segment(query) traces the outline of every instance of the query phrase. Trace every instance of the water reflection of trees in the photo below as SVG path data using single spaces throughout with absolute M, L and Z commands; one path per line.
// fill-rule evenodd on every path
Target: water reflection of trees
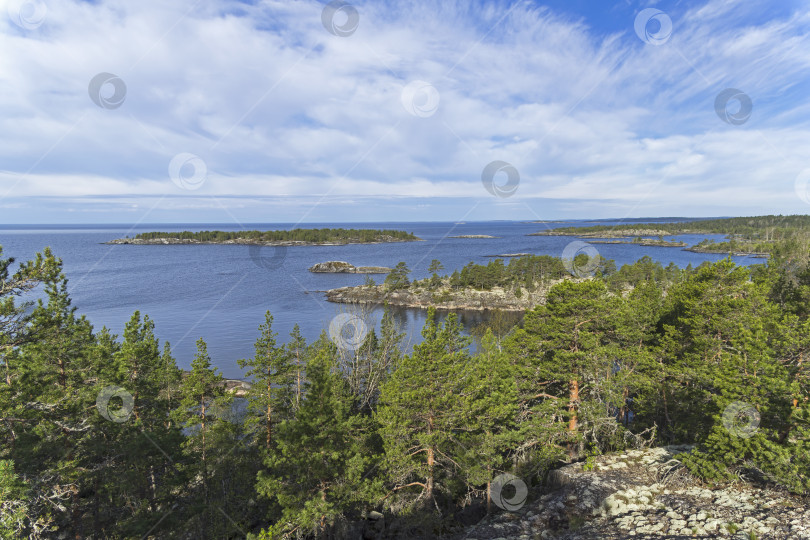
M 457 314 L 466 334 L 472 337 L 474 349 L 478 349 L 481 338 L 489 328 L 498 339 L 503 338 L 516 326 L 522 325 L 524 312 L 510 312 L 499 310 L 460 310 L 451 312 Z M 399 327 L 405 329 L 413 337 L 412 341 L 421 341 L 419 336 L 426 317 L 426 310 L 416 308 L 396 306 L 388 306 L 393 317 Z M 437 320 L 442 323 L 451 311 L 437 311 Z M 379 316 L 381 317 L 383 309 L 379 308 Z

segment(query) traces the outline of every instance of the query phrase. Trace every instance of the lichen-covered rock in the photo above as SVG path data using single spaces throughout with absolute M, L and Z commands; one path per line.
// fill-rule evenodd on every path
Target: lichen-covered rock
M 674 458 L 677 453 L 689 451 L 690 447 L 674 446 L 630 451 L 593 458 L 585 468 L 582 463 L 571 464 L 550 473 L 545 484 L 534 491 L 535 498 L 516 512 L 504 512 L 489 517 L 456 538 L 491 540 L 498 538 L 515 539 L 558 539 L 691 538 L 810 539 L 810 500 L 779 491 L 742 484 L 720 488 L 709 488 L 687 474 Z

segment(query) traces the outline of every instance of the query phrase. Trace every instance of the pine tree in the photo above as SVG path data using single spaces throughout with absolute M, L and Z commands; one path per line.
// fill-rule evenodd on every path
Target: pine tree
M 509 469 L 510 453 L 519 443 L 519 435 L 517 428 L 518 404 L 517 387 L 513 371 L 507 357 L 498 349 L 496 336 L 488 328 L 481 340 L 481 352 L 472 359 L 472 365 L 466 385 L 470 398 L 465 403 L 467 407 L 466 415 L 467 421 L 458 437 L 464 450 L 459 453 L 458 461 L 462 463 L 467 482 L 472 486 L 484 484 L 488 511 L 491 511 L 492 480 L 500 473 Z
M 410 272 L 405 262 L 399 262 L 391 272 L 386 277 L 384 283 L 389 290 L 394 290 L 407 288 L 410 284 L 408 277 Z
M 596 417 L 588 413 L 587 424 L 582 424 L 584 411 L 592 407 L 583 408 L 600 380 L 611 373 L 612 362 L 604 345 L 606 330 L 616 309 L 615 302 L 609 299 L 605 285 L 596 279 L 581 282 L 563 281 L 550 289 L 546 303 L 527 313 L 524 320 L 524 329 L 516 332 L 506 348 L 517 364 L 520 381 L 521 404 L 539 425 L 523 427 L 541 436 L 551 438 L 547 443 L 555 444 L 559 442 L 559 422 L 563 413 L 567 416 L 567 444 L 569 456 L 573 457 L 578 453 L 576 445 L 584 442 L 583 437 L 586 431 L 593 428 Z
M 308 346 L 306 340 L 301 334 L 300 328 L 297 323 L 290 334 L 290 340 L 286 346 L 286 353 L 289 359 L 291 366 L 291 390 L 289 409 L 291 414 L 295 414 L 300 406 L 303 396 L 304 387 L 306 379 L 306 367 L 308 359 Z
M 665 337 L 662 343 L 666 356 L 667 388 L 673 398 L 668 407 L 668 415 L 681 437 L 689 437 L 698 443 L 698 450 L 682 458 L 689 468 L 707 479 L 724 480 L 731 478 L 735 470 L 753 465 L 776 481 L 797 492 L 810 491 L 810 479 L 802 467 L 810 464 L 810 459 L 794 452 L 808 447 L 807 406 L 791 400 L 791 396 L 807 391 L 800 381 L 802 368 L 791 360 L 795 354 L 802 355 L 808 344 L 796 319 L 789 316 L 781 320 L 776 306 L 768 302 L 765 288 L 749 279 L 749 269 L 735 266 L 729 258 L 701 268 L 668 296 L 669 306 L 663 318 Z
M 213 529 L 217 524 L 212 520 L 220 517 L 212 512 L 211 478 L 213 464 L 217 448 L 217 440 L 223 429 L 222 411 L 230 409 L 230 400 L 222 386 L 223 378 L 218 369 L 212 366 L 205 341 L 201 338 L 197 340 L 197 351 L 191 364 L 191 370 L 182 382 L 180 389 L 178 407 L 174 412 L 175 419 L 185 431 L 186 439 L 182 445 L 187 456 L 186 467 L 190 477 L 200 476 L 199 492 L 195 503 L 188 509 L 193 512 L 200 512 L 198 535 L 203 538 L 214 537 Z
M 382 388 L 379 408 L 376 417 L 385 446 L 384 467 L 393 493 L 404 489 L 417 488 L 417 497 L 410 502 L 438 505 L 434 498 L 437 489 L 441 489 L 441 483 L 457 466 L 450 456 L 461 452 L 453 434 L 466 425 L 465 413 L 469 408 L 465 402 L 464 377 L 469 361 L 467 349 L 470 340 L 461 335 L 461 327 L 455 314 L 448 315 L 443 325 L 437 324 L 435 310 L 430 308 L 422 334 L 424 341 L 414 346 L 413 354 L 404 358 Z
M 282 396 L 289 391 L 293 375 L 300 377 L 300 371 L 294 372 L 295 367 L 290 363 L 290 359 L 283 347 L 278 346 L 276 340 L 277 335 L 272 329 L 273 318 L 269 311 L 265 315 L 265 323 L 259 326 L 260 335 L 255 344 L 255 356 L 250 359 L 237 361 L 241 368 L 248 368 L 247 375 L 252 381 L 252 385 L 248 393 L 248 398 L 251 410 L 258 412 L 262 416 L 261 427 L 263 443 L 266 450 L 271 449 L 273 425 L 280 420 L 274 416 L 283 406 L 284 400 Z
M 264 459 L 268 470 L 260 472 L 257 489 L 261 495 L 277 500 L 282 509 L 282 515 L 274 526 L 264 532 L 262 537 L 273 538 L 294 532 L 318 534 L 330 530 L 345 512 L 354 506 L 362 476 L 368 468 L 367 450 L 358 433 L 364 422 L 362 418 L 353 413 L 353 398 L 346 383 L 337 370 L 335 346 L 323 336 L 317 343 L 307 366 L 306 393 L 295 417 L 283 420 L 278 426 L 274 451 Z
M 56 523 L 76 534 L 85 534 L 86 526 L 82 519 L 82 502 L 79 495 L 86 486 L 87 478 L 82 472 L 88 465 L 89 444 L 95 409 L 96 388 L 90 382 L 93 377 L 89 357 L 95 341 L 90 323 L 82 316 L 78 316 L 67 291 L 67 280 L 60 267 L 45 280 L 46 303 L 40 299 L 32 314 L 30 330 L 36 339 L 21 349 L 19 360 L 18 390 L 23 391 L 22 402 L 27 404 L 19 416 L 26 419 L 26 429 L 21 433 L 15 447 L 14 462 L 27 473 L 48 475 L 50 489 L 70 493 L 66 513 L 55 516 Z

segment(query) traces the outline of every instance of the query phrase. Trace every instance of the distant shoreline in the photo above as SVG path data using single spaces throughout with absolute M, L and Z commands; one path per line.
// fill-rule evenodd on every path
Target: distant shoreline
M 337 241 L 319 242 L 293 241 L 265 241 L 246 239 L 237 239 L 218 241 L 214 240 L 206 241 L 190 239 L 160 238 L 147 239 L 123 238 L 100 243 L 104 245 L 221 245 L 273 246 L 284 246 L 288 247 L 297 246 L 334 246 L 364 244 L 376 244 L 406 242 L 421 241 L 425 240 L 418 238 L 413 240 L 397 239 L 390 239 L 375 241 L 349 241 L 341 242 Z

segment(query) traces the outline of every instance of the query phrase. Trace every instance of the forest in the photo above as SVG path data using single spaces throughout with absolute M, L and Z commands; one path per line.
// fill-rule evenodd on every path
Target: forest
M 635 236 L 639 230 L 648 229 L 656 235 L 663 233 L 672 235 L 689 234 L 725 234 L 729 242 L 718 243 L 708 240 L 700 244 L 700 248 L 720 252 L 730 252 L 739 251 L 768 253 L 776 249 L 795 249 L 810 239 L 810 215 L 769 215 L 767 216 L 739 217 L 666 223 L 604 225 L 584 227 L 564 227 L 533 234 L 548 235 L 595 235 L 602 233 L 619 234 L 626 231 L 628 235 Z
M 94 328 L 72 305 L 61 260 L 47 248 L 28 262 L 0 257 L 0 537 L 5 538 L 344 538 L 361 536 L 373 513 L 385 516 L 384 538 L 442 537 L 458 531 L 465 516 L 501 511 L 491 503 L 493 479 L 502 473 L 513 473 L 529 487 L 529 498 L 537 497 L 549 472 L 560 465 L 619 450 L 679 443 L 694 448 L 677 456 L 679 467 L 710 485 L 753 478 L 804 497 L 810 490 L 810 279 L 807 248 L 779 250 L 762 265 L 737 266 L 729 259 L 682 269 L 645 259 L 618 269 L 605 264 L 593 277 L 564 279 L 550 289 L 546 303 L 526 312 L 519 325 L 488 328 L 472 341 L 453 313 L 441 319 L 430 309 L 420 342 L 406 351 L 403 332 L 389 311 L 356 350 L 342 348 L 325 333 L 310 343 L 296 330 L 281 339 L 274 330 L 271 312 L 257 329 L 254 357 L 238 360 L 252 386 L 243 397 L 228 391 L 201 337 L 189 371 L 179 369 L 170 344 L 156 338 L 156 321 L 136 311 L 123 329 Z M 550 256 L 464 267 L 455 277 L 459 286 L 485 287 L 543 276 L 564 277 L 564 265 Z M 24 301 L 33 290 L 44 294 L 36 303 Z M 437 277 L 442 264 L 435 260 L 431 270 Z M 396 279 L 409 279 L 403 264 Z
M 420 239 L 411 233 L 395 230 L 350 229 L 336 228 L 310 229 L 296 228 L 291 230 L 282 230 L 266 231 L 250 230 L 246 231 L 152 232 L 140 233 L 136 235 L 134 239 L 152 240 L 165 238 L 206 242 L 222 242 L 232 240 L 243 240 L 259 242 L 283 242 L 324 243 L 364 243 L 398 241 L 415 241 Z

